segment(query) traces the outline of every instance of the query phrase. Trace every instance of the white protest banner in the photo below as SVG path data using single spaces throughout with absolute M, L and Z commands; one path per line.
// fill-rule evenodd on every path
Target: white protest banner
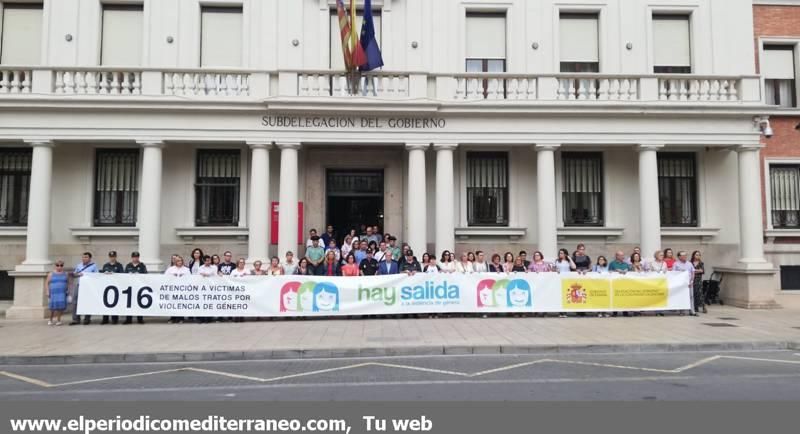
M 523 273 L 427 274 L 360 277 L 286 276 L 273 277 L 255 276 L 238 278 L 189 276 L 181 278 L 154 274 L 88 274 L 81 278 L 78 305 L 78 314 L 109 315 L 215 317 L 275 317 L 373 315 L 431 313 L 479 313 L 661 311 L 690 309 L 690 276 L 682 271 L 665 274 L 587 274 Z

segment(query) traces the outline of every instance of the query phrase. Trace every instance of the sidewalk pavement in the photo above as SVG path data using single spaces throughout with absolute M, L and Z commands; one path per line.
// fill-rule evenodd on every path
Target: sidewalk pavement
M 368 319 L 290 320 L 239 323 L 193 324 L 167 324 L 160 319 L 152 319 L 145 325 L 100 325 L 98 316 L 90 326 L 48 327 L 45 321 L 0 321 L 0 364 L 47 363 L 161 362 L 226 360 L 453 354 L 515 354 L 581 352 L 700 351 L 768 349 L 800 349 L 800 309 L 751 310 L 714 306 L 701 317 L 653 316 L 606 318 L 570 318 L 456 317 L 432 319 Z

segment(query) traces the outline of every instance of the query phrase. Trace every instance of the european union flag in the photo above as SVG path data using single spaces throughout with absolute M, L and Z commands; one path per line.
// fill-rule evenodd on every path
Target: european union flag
M 365 0 L 364 9 L 363 20 L 360 38 L 360 43 L 366 55 L 367 61 L 358 67 L 362 71 L 369 71 L 385 66 L 382 57 L 379 45 L 376 39 L 375 27 L 374 22 L 371 5 L 371 0 Z

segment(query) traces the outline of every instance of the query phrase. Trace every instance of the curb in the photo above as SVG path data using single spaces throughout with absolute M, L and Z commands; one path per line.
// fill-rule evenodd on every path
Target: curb
M 748 342 L 671 343 L 635 344 L 559 345 L 460 346 L 456 345 L 435 346 L 377 347 L 317 349 L 287 349 L 256 351 L 211 352 L 139 353 L 62 355 L 48 356 L 0 356 L 0 365 L 63 365 L 86 364 L 141 363 L 164 363 L 187 362 L 274 360 L 373 357 L 460 355 L 537 355 L 560 354 L 600 353 L 686 352 L 800 350 L 800 341 L 753 341 Z

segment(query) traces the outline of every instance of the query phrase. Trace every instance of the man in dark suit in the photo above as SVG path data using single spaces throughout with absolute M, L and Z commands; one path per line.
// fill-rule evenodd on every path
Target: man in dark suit
M 385 259 L 379 264 L 378 273 L 380 275 L 390 275 L 399 274 L 399 267 L 397 262 L 392 259 L 392 251 L 387 249 L 385 252 Z

